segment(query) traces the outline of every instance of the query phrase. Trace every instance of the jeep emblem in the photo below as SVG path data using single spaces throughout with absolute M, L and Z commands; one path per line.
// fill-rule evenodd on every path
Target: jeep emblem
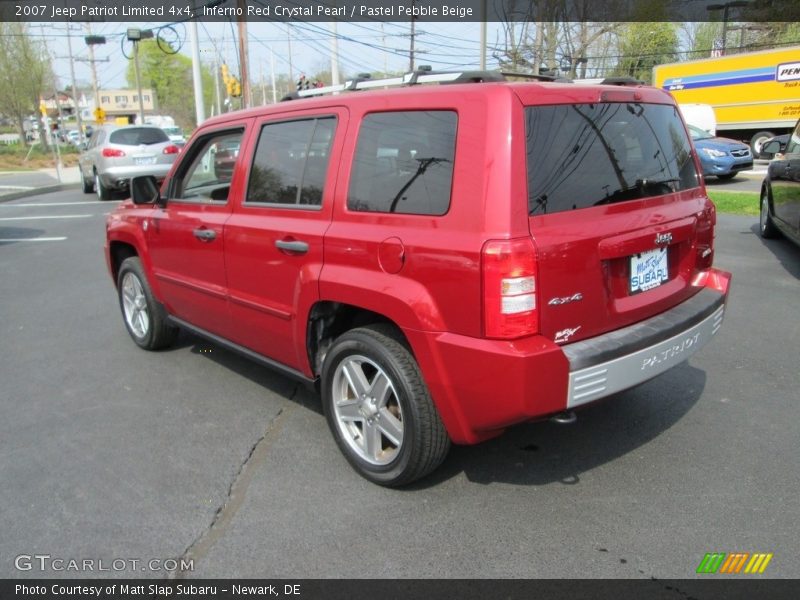
M 672 233 L 669 232 L 665 233 L 657 233 L 655 240 L 656 245 L 666 245 L 672 242 Z

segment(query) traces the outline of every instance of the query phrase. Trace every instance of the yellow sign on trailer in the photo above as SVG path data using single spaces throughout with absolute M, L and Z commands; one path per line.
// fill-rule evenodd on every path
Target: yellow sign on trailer
M 783 133 L 788 133 L 800 117 L 800 46 L 754 52 L 655 66 L 653 76 L 654 85 L 670 92 L 680 104 L 700 103 L 712 106 L 716 116 L 718 134 L 748 142 L 757 156 L 765 139 Z

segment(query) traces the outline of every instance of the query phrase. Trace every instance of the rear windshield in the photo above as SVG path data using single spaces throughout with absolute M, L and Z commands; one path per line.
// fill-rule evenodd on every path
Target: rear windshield
M 699 180 L 692 155 L 692 149 L 676 106 L 630 103 L 597 103 L 528 107 L 526 111 L 526 130 L 529 214 L 533 215 L 565 211 L 665 194 L 698 186 Z
M 131 146 L 144 144 L 145 145 L 156 144 L 169 141 L 167 134 L 162 129 L 153 127 L 138 127 L 136 128 L 130 128 L 115 130 L 110 134 L 109 143 L 121 145 L 127 145 Z

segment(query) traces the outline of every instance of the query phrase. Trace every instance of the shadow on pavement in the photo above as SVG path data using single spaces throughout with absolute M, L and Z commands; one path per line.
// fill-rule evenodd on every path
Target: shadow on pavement
M 758 237 L 763 246 L 769 250 L 778 260 L 785 270 L 796 279 L 800 279 L 800 248 L 782 236 L 776 239 L 765 239 L 760 236 L 758 221 L 750 227 L 750 231 Z

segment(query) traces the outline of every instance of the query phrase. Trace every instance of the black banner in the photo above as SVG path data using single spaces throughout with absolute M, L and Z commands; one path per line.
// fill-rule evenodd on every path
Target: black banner
M 796 0 L 754 0 L 721 4 L 712 0 L 204 0 L 0 0 L 0 20 L 34 22 L 164 22 L 245 20 L 249 22 L 365 22 L 418 20 L 425 22 L 532 21 L 555 22 L 700 22 L 705 21 L 800 22 L 800 3 Z
M 258 580 L 64 580 L 0 580 L 0 599 L 85 600 L 90 599 L 113 600 L 189 598 L 219 600 L 233 600 L 250 597 L 262 599 L 279 598 L 286 600 L 355 600 L 370 598 L 385 600 L 496 600 L 537 600 L 558 599 L 581 600 L 617 600 L 631 598 L 653 600 L 759 600 L 795 600 L 800 592 L 798 580 L 767 580 L 738 577 L 685 580 L 488 580 L 293 580 L 278 579 Z

